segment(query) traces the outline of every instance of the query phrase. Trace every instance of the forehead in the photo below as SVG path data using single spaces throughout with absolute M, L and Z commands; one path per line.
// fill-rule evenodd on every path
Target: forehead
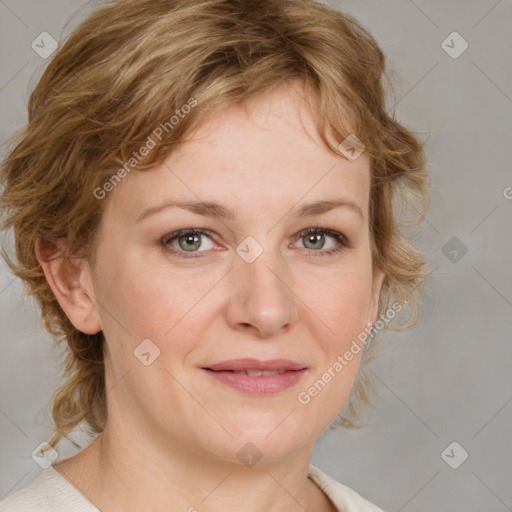
M 263 208 L 271 217 L 300 203 L 326 199 L 344 198 L 357 203 L 366 215 L 367 211 L 370 179 L 369 162 L 364 154 L 352 162 L 341 155 L 337 156 L 326 147 L 317 131 L 314 100 L 291 87 L 282 87 L 230 106 L 205 118 L 180 146 L 171 153 L 163 163 L 148 171 L 135 171 L 113 191 L 107 208 L 133 220 L 143 208 L 167 199 L 220 202 L 241 213 L 248 209 Z

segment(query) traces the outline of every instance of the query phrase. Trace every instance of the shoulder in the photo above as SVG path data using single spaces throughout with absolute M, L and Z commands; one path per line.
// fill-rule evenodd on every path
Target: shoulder
M 19 490 L 0 502 L 0 512 L 98 512 L 98 510 L 76 489 L 51 466 L 46 469 L 29 485 Z
M 337 481 L 310 463 L 308 476 L 320 487 L 331 500 L 340 512 L 384 512 L 381 508 L 365 499 L 353 489 Z

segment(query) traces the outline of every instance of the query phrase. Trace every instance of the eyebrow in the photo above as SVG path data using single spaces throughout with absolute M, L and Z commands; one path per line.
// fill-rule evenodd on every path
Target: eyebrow
M 145 210 L 136 218 L 136 223 L 140 222 L 144 219 L 165 209 L 173 207 L 178 207 L 196 214 L 208 217 L 230 220 L 234 220 L 235 216 L 233 211 L 218 203 L 205 201 L 194 202 L 192 201 L 177 201 L 171 200 Z M 357 213 L 360 217 L 364 219 L 364 215 L 359 205 L 352 201 L 347 199 L 333 199 L 329 200 L 322 200 L 304 205 L 297 209 L 290 212 L 292 218 L 308 217 L 324 213 L 338 207 L 344 207 L 349 208 Z

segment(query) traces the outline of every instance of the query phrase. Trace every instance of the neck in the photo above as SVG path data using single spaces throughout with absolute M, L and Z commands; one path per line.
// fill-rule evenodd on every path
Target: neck
M 136 437 L 126 435 L 121 431 L 113 431 L 107 427 L 90 445 L 67 463 L 63 463 L 59 471 L 80 489 L 85 496 L 101 510 L 130 512 L 144 510 L 181 510 L 191 512 L 206 510 L 210 512 L 232 510 L 247 512 L 301 511 L 312 510 L 332 511 L 336 510 L 324 494 L 307 476 L 314 445 L 307 445 L 287 459 L 276 461 L 259 461 L 251 467 L 199 453 L 182 446 L 151 442 L 146 438 L 133 442 Z

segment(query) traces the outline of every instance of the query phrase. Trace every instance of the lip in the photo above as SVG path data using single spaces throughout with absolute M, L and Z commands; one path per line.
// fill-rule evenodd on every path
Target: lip
M 275 359 L 263 361 L 252 358 L 243 358 L 241 359 L 235 359 L 229 360 L 208 366 L 207 368 L 214 371 L 238 371 L 252 369 L 264 371 L 281 370 L 299 370 L 307 368 L 301 363 L 286 359 Z
M 229 360 L 202 368 L 202 370 L 216 380 L 241 392 L 254 395 L 261 395 L 276 394 L 297 384 L 308 369 L 303 364 L 293 361 L 285 359 L 276 359 L 263 361 L 250 358 Z M 283 373 L 268 376 L 264 375 L 258 376 L 252 376 L 234 373 L 236 371 L 248 370 L 249 369 L 264 371 L 272 371 L 279 370 Z

